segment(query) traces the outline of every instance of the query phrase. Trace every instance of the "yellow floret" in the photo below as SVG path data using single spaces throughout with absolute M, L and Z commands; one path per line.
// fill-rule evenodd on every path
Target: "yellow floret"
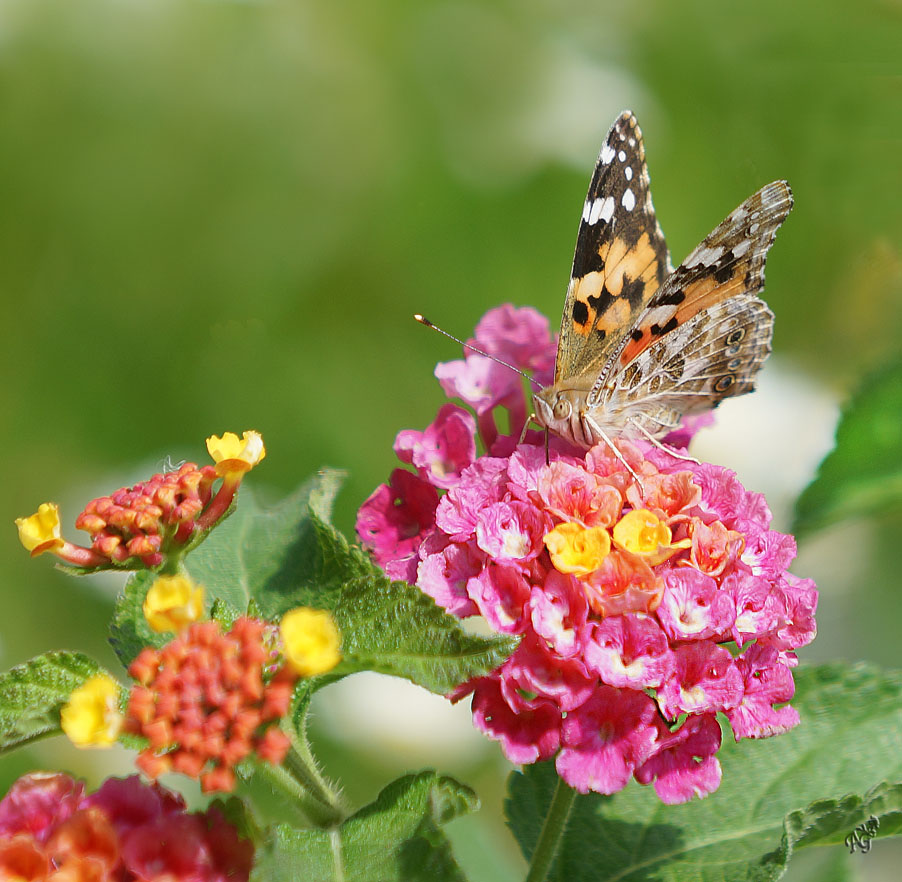
M 213 435 L 206 439 L 206 445 L 209 453 L 216 464 L 217 473 L 221 475 L 231 472 L 246 472 L 258 464 L 265 458 L 266 452 L 262 437 L 258 432 L 252 430 L 243 432 L 243 436 L 240 440 L 235 433 L 227 432 L 221 437 Z
M 583 577 L 598 569 L 611 550 L 611 541 L 607 530 L 601 527 L 586 528 L 577 523 L 565 522 L 557 526 L 543 537 L 545 544 L 549 551 L 553 565 L 560 572 Z
M 681 550 L 690 547 L 691 541 L 687 539 L 671 544 L 672 534 L 670 528 L 652 512 L 646 509 L 636 509 L 623 516 L 613 528 L 613 541 L 619 548 L 642 557 L 651 565 L 657 565 Z
M 15 522 L 18 529 L 19 539 L 23 546 L 35 556 L 49 550 L 53 550 L 62 546 L 64 542 L 60 537 L 59 507 L 54 503 L 42 503 L 35 514 L 25 518 L 17 518 Z
M 119 710 L 120 685 L 113 678 L 106 674 L 98 674 L 90 678 L 81 686 L 74 690 L 61 710 L 61 725 L 64 732 L 78 748 L 108 747 L 116 741 L 122 726 L 123 718 Z
M 185 576 L 159 576 L 148 591 L 143 604 L 143 613 L 151 629 L 156 632 L 178 632 L 202 617 L 204 612 L 204 590 Z
M 280 629 L 284 654 L 291 667 L 301 676 L 308 677 L 327 672 L 336 666 L 341 659 L 340 647 L 341 635 L 330 613 L 326 611 L 303 607 L 288 611 L 281 620 Z

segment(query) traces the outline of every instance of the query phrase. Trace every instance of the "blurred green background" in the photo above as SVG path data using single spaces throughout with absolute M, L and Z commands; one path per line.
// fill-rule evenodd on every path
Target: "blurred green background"
M 11 445 L 4 491 L 2 669 L 52 647 L 80 648 L 115 666 L 103 634 L 118 579 L 72 580 L 21 550 L 10 521 L 49 499 L 61 503 L 65 535 L 78 541 L 72 522 L 86 501 L 183 459 L 204 461 L 206 435 L 255 427 L 264 434 L 270 456 L 251 479 L 277 496 L 323 464 L 350 472 L 335 518 L 350 533 L 356 508 L 393 467 L 392 441 L 399 428 L 426 426 L 444 398 L 431 374 L 436 361 L 457 358 L 457 348 L 411 321 L 415 311 L 466 337 L 484 310 L 505 301 L 538 307 L 557 325 L 586 184 L 604 134 L 622 108 L 635 110 L 644 131 L 656 207 L 676 262 L 745 197 L 773 178 L 789 179 L 797 203 L 769 259 L 767 299 L 777 316 L 774 353 L 757 396 L 737 402 L 725 423 L 740 427 L 704 448 L 704 455 L 737 469 L 751 487 L 772 493 L 777 528 L 788 529 L 791 502 L 828 446 L 837 404 L 875 367 L 898 354 L 902 315 L 902 61 L 902 4 L 898 0 L 763 2 L 753 4 L 520 0 L 501 2 L 176 2 L 172 0 L 0 0 L 0 357 L 3 433 Z M 840 525 L 806 542 L 794 572 L 819 580 L 821 634 L 802 659 L 862 658 L 898 667 L 902 602 L 895 556 L 900 517 Z M 402 735 L 378 735 L 366 716 L 396 714 L 406 699 L 393 697 L 353 718 L 324 704 L 320 717 L 324 753 L 354 799 L 363 800 L 411 763 Z M 457 774 L 484 794 L 484 815 L 498 815 L 504 771 L 496 745 L 481 742 L 457 754 L 436 736 L 415 760 Z M 477 821 L 456 837 L 474 879 L 515 879 L 522 871 L 512 842 L 500 825 L 484 831 Z M 110 755 L 70 751 L 57 740 L 0 760 L 2 789 L 26 767 L 62 765 L 96 780 L 110 769 Z M 881 841 L 853 867 L 861 878 L 877 878 L 902 852 Z M 344 729 L 358 733 L 349 749 Z

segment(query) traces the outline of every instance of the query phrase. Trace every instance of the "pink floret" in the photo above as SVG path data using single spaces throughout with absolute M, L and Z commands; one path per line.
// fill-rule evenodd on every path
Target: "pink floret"
M 404 430 L 397 435 L 394 447 L 395 452 L 402 462 L 413 464 L 423 478 L 436 487 L 447 489 L 459 482 L 461 472 L 474 461 L 476 454 L 475 436 L 476 423 L 472 415 L 464 409 L 449 403 L 441 408 L 435 421 L 423 432 Z
M 727 716 L 733 729 L 736 740 L 747 737 L 762 738 L 787 731 L 801 722 L 797 711 L 788 704 L 778 709 L 773 706 L 789 701 L 794 696 L 794 683 L 790 669 L 780 662 L 777 650 L 772 647 L 753 645 L 735 662 L 743 680 L 744 694 L 738 705 L 727 711 Z
M 603 684 L 596 687 L 590 699 L 566 717 L 563 723 L 563 747 L 556 760 L 556 769 L 566 783 L 581 793 L 593 792 L 611 794 L 623 788 L 637 767 L 642 765 L 654 752 L 659 731 L 656 724 L 657 714 L 653 700 L 643 693 L 630 690 L 620 690 Z
M 644 785 L 654 780 L 655 792 L 664 804 L 677 804 L 686 802 L 695 797 L 704 797 L 718 788 L 722 777 L 721 765 L 715 755 L 721 744 L 721 731 L 714 714 L 704 714 L 687 718 L 677 731 L 664 735 L 654 756 L 635 772 L 636 779 Z

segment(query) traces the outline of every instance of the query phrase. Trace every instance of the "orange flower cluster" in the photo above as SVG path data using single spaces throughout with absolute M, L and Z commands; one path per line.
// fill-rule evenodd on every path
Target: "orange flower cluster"
M 199 468 L 194 463 L 185 463 L 176 471 L 155 475 L 131 488 L 122 488 L 109 495 L 92 500 L 75 521 L 76 527 L 91 533 L 93 550 L 113 562 L 121 564 L 138 557 L 148 568 L 159 565 L 163 559 L 163 544 L 167 541 L 174 545 L 184 544 L 194 531 L 197 517 L 210 502 L 213 484 L 217 477 L 215 466 L 210 465 Z
M 215 620 L 193 624 L 162 649 L 144 648 L 129 668 L 129 673 L 137 682 L 131 690 L 127 712 L 126 730 L 147 737 L 150 743 L 136 763 L 151 778 L 173 770 L 199 779 L 204 792 L 232 790 L 235 781 L 233 767 L 251 753 L 275 765 L 280 764 L 290 746 L 287 736 L 279 729 L 278 720 L 287 713 L 297 675 L 287 664 L 280 664 L 273 629 L 258 619 L 241 616 L 226 634 Z
M 200 467 L 188 462 L 174 471 L 155 475 L 148 480 L 91 501 L 76 521 L 76 526 L 89 532 L 92 538 L 91 548 L 73 544 L 60 536 L 59 507 L 54 503 L 42 503 L 34 514 L 16 519 L 20 542 L 34 557 L 49 551 L 71 566 L 83 570 L 160 568 L 176 559 L 228 514 L 244 476 L 266 457 L 262 435 L 250 429 L 239 439 L 235 433 L 227 432 L 221 437 L 214 435 L 207 439 L 207 448 L 216 465 Z M 213 484 L 218 480 L 219 486 L 214 495 Z

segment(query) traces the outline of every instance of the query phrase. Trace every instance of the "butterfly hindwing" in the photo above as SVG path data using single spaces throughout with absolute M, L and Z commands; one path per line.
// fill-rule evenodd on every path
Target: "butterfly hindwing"
M 628 364 L 619 368 L 604 389 L 598 406 L 604 411 L 607 423 L 629 430 L 635 424 L 656 437 L 674 428 L 682 416 L 704 411 L 716 406 L 725 398 L 753 390 L 755 377 L 771 349 L 773 315 L 765 304 L 752 294 L 740 294 L 717 303 L 700 312 L 666 335 L 657 340 Z
M 585 374 L 598 374 L 606 361 L 616 349 L 661 285 L 670 269 L 665 241 L 654 214 L 641 132 L 633 115 L 627 111 L 620 116 L 610 131 L 596 163 L 580 222 L 570 282 L 565 302 L 555 369 L 555 381 Z
M 766 256 L 779 228 L 792 206 L 792 194 L 786 182 L 778 181 L 767 185 L 735 209 L 687 258 L 668 278 L 650 301 L 631 332 L 631 338 L 619 355 L 620 364 L 626 365 L 664 335 L 681 326 L 695 315 L 716 303 L 741 294 L 754 294 L 763 289 Z

